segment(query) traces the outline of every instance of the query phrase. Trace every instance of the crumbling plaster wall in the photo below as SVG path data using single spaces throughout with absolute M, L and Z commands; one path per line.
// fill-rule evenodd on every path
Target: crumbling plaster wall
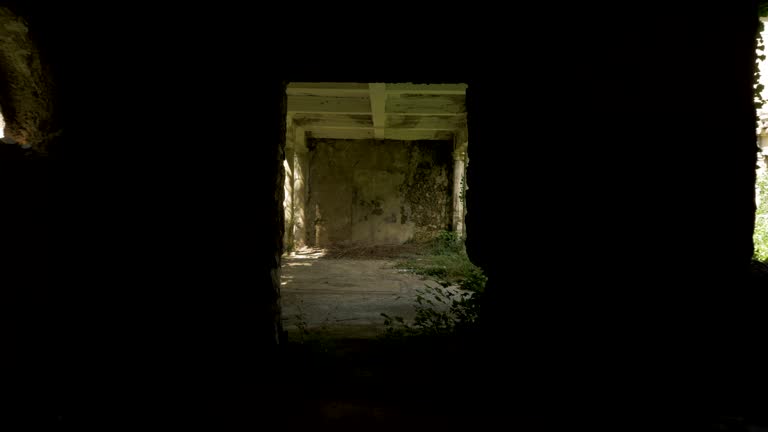
M 312 245 L 320 247 L 339 245 L 401 244 L 410 240 L 420 241 L 431 238 L 440 230 L 450 229 L 452 173 L 451 143 L 438 141 L 396 141 L 312 139 L 308 143 L 310 154 L 307 238 Z

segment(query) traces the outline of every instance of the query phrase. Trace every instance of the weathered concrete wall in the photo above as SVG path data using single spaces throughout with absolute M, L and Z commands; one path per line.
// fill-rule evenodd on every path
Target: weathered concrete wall
M 437 141 L 408 141 L 338 140 L 318 139 L 309 141 L 310 155 L 307 237 L 311 244 L 322 247 L 338 244 L 401 244 L 409 240 L 423 240 L 433 236 L 440 230 L 451 228 L 452 143 Z

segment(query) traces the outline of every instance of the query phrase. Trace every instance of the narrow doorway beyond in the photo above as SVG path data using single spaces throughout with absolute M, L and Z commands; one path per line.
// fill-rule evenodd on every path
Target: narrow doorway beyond
M 467 155 L 466 84 L 360 83 L 338 83 L 294 82 L 287 85 L 286 151 L 284 192 L 285 230 L 281 289 L 284 325 L 288 331 L 309 328 L 341 329 L 360 335 L 376 336 L 381 333 L 387 314 L 406 320 L 414 318 L 413 308 L 421 287 L 462 291 L 462 272 L 478 274 L 463 249 Z M 431 253 L 449 237 L 453 243 L 447 249 L 454 255 Z

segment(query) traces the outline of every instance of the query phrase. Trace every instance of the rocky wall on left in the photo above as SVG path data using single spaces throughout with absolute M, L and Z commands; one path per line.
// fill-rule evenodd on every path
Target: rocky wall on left
M 52 140 L 61 133 L 54 121 L 53 101 L 52 97 L 53 85 L 48 65 L 41 61 L 38 49 L 31 38 L 32 32 L 26 20 L 4 7 L 0 7 L 0 74 L 2 78 L 0 85 L 0 107 L 5 120 L 4 141 L 14 143 L 42 154 L 46 153 Z

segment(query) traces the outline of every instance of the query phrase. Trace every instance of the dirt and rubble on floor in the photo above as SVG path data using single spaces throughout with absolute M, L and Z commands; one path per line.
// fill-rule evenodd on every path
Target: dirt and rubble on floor
M 410 271 L 396 267 L 396 260 L 400 257 L 408 256 L 415 260 L 419 251 L 418 247 L 402 246 L 335 249 L 331 251 L 308 249 L 283 257 L 281 288 L 283 326 L 290 340 L 303 331 L 335 337 L 375 338 L 382 335 L 385 330 L 383 313 L 409 321 L 415 317 L 416 295 L 426 287 L 437 288 L 441 284 L 429 278 L 417 275 Z M 453 291 L 458 292 L 458 288 L 448 287 Z

